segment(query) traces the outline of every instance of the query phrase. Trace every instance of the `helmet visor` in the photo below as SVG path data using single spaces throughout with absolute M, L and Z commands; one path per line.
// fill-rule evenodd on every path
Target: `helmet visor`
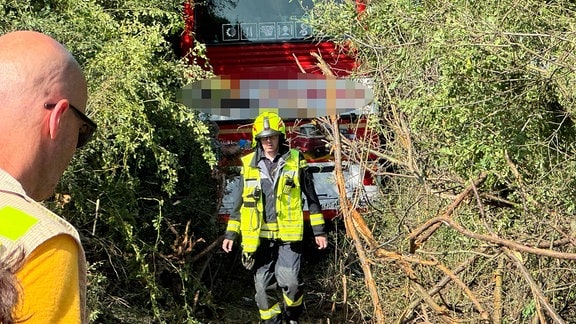
M 265 129 L 256 135 L 256 139 L 259 139 L 263 137 L 267 137 L 277 135 L 281 135 L 283 134 L 279 131 L 272 129 Z

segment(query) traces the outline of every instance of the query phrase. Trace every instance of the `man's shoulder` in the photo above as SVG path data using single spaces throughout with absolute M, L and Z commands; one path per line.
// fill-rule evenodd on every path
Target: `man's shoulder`
M 46 239 L 59 234 L 67 234 L 79 241 L 79 236 L 77 231 L 71 224 L 48 209 L 41 204 L 27 197 L 4 191 L 0 191 L 0 226 L 2 230 L 1 236 L 10 240 L 15 241 L 27 236 L 32 235 Z
M 5 214 L 10 211 L 17 211 L 20 213 L 27 214 L 31 216 L 39 218 L 42 217 L 47 216 L 50 218 L 61 218 L 52 212 L 41 204 L 35 201 L 29 197 L 15 192 L 5 191 L 0 189 L 0 212 L 3 212 Z

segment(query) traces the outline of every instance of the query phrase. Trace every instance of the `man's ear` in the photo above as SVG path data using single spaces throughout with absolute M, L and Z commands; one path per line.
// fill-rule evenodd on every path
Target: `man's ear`
M 51 139 L 54 140 L 57 136 L 60 129 L 60 123 L 62 114 L 67 110 L 69 105 L 67 100 L 64 99 L 59 101 L 56 105 L 51 111 L 49 122 L 49 130 Z

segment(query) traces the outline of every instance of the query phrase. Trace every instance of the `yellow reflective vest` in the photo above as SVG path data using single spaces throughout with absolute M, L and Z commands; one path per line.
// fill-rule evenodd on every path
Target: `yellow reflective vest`
M 261 238 L 278 239 L 287 242 L 301 241 L 303 238 L 304 224 L 302 192 L 300 181 L 300 169 L 306 167 L 306 160 L 299 158 L 300 154 L 298 150 L 290 150 L 276 182 L 275 193 L 277 218 L 277 223 L 265 223 L 263 216 L 263 205 L 260 170 L 251 164 L 255 153 L 248 154 L 242 158 L 243 167 L 242 172 L 243 180 L 242 203 L 239 220 L 229 220 L 227 231 L 240 232 L 242 237 L 241 244 L 244 252 L 252 253 L 256 251 Z M 324 224 L 323 214 L 315 214 L 311 219 L 312 226 Z

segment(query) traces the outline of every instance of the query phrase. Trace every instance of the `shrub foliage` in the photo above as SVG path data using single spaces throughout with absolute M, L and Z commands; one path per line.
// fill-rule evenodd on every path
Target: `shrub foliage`
M 73 162 L 65 173 L 54 198 L 46 202 L 51 208 L 71 221 L 80 230 L 89 263 L 89 297 L 90 321 L 97 322 L 141 323 L 146 322 L 195 322 L 194 307 L 197 316 L 203 308 L 211 309 L 210 295 L 195 276 L 194 263 L 189 261 L 191 253 L 203 247 L 202 239 L 209 240 L 215 238 L 215 189 L 211 184 L 214 156 L 211 151 L 208 127 L 191 111 L 176 101 L 176 92 L 185 84 L 207 76 L 207 72 L 183 60 L 177 50 L 178 40 L 183 29 L 182 5 L 181 1 L 79 1 L 75 0 L 21 1 L 0 0 L 0 32 L 20 29 L 31 29 L 47 33 L 67 46 L 82 65 L 89 83 L 89 98 L 87 110 L 99 126 L 94 140 L 75 155 Z
M 462 319 L 525 322 L 534 319 L 573 320 L 576 316 L 574 287 L 567 282 L 574 281 L 574 255 L 575 162 L 574 93 L 575 63 L 574 46 L 576 5 L 568 1 L 405 1 L 367 0 L 365 10 L 359 13 L 355 1 L 318 1 L 307 21 L 319 35 L 333 39 L 358 58 L 360 66 L 355 76 L 372 78 L 380 109 L 371 125 L 383 141 L 379 147 L 364 147 L 376 151 L 382 159 L 371 164 L 384 183 L 380 199 L 371 201 L 373 209 L 364 214 L 376 243 L 365 240 L 364 247 L 372 252 L 374 275 L 383 304 L 375 305 L 367 300 L 362 313 L 375 314 L 374 307 L 382 307 L 387 321 L 446 321 Z M 441 284 L 443 277 L 452 276 L 448 284 Z M 437 219 L 440 228 L 431 225 Z

